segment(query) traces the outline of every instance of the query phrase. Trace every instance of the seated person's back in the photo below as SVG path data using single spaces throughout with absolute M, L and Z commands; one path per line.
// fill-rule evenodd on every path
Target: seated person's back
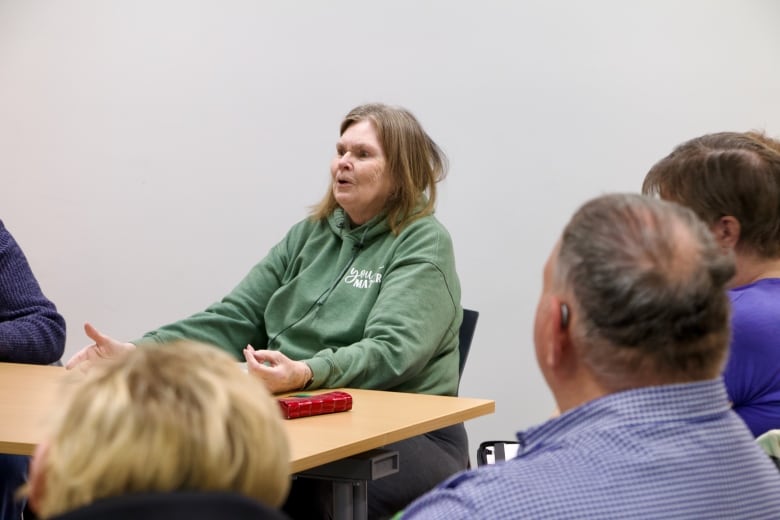
M 490 518 L 780 518 L 780 475 L 731 408 L 720 374 L 727 353 L 729 304 L 724 286 L 734 273 L 733 257 L 721 253 L 708 229 L 691 211 L 678 205 L 636 195 L 609 195 L 589 201 L 572 218 L 545 267 L 544 288 L 536 313 L 535 342 L 538 363 L 562 415 L 517 435 L 521 446 L 516 459 L 456 475 L 408 507 L 402 518 Z
M 247 375 L 230 356 L 211 347 L 192 343 L 185 345 L 153 345 L 133 350 L 115 360 L 94 363 L 83 378 L 73 382 L 63 407 L 55 419 L 48 439 L 39 446 L 31 468 L 28 491 L 32 509 L 43 518 L 82 518 L 119 517 L 133 509 L 143 518 L 165 517 L 172 507 L 189 518 L 208 518 L 208 503 L 227 510 L 248 512 L 246 518 L 257 518 L 262 511 L 266 518 L 284 518 L 275 508 L 283 502 L 289 488 L 289 451 L 279 409 L 261 382 Z

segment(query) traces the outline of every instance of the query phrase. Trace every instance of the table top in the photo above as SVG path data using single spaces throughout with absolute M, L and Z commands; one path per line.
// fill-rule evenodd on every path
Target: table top
M 421 434 L 494 412 L 496 404 L 492 400 L 358 389 L 338 389 L 350 393 L 354 399 L 352 411 L 286 420 L 285 424 L 291 444 L 291 471 L 298 472 Z M 63 384 L 78 375 L 59 367 L 5 363 L 0 363 L 0 453 L 32 454 L 36 445 L 45 435 L 46 419 L 57 406 L 58 396 Z M 330 389 L 310 393 L 315 394 L 334 390 Z
M 421 434 L 495 412 L 495 403 L 491 400 L 357 389 L 340 389 L 353 395 L 353 409 L 347 412 L 285 420 L 291 444 L 291 463 L 293 472 L 298 472 Z
M 32 454 L 36 445 L 43 437 L 46 426 L 46 420 L 51 410 L 56 409 L 60 389 L 67 379 L 67 372 L 63 367 L 7 363 L 0 363 L 0 453 L 21 454 Z

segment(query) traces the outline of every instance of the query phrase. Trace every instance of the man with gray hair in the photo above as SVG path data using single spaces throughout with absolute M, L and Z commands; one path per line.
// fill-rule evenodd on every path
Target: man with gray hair
M 724 287 L 734 272 L 733 258 L 720 252 L 709 230 L 691 211 L 675 204 L 637 195 L 612 194 L 590 200 L 574 214 L 545 266 L 543 289 L 536 313 L 534 336 L 537 361 L 562 415 L 518 434 L 520 450 L 516 459 L 458 474 L 416 501 L 403 514 L 403 518 L 491 518 L 780 518 L 780 475 L 731 408 L 720 374 L 726 357 L 729 335 L 729 302 Z

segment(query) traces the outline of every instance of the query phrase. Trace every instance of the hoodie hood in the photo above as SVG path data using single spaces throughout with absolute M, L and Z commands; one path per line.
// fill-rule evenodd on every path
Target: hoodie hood
M 356 227 L 352 227 L 347 215 L 342 208 L 337 208 L 328 218 L 328 223 L 332 232 L 341 238 L 344 242 L 350 242 L 356 245 L 360 245 L 361 248 L 369 245 L 378 238 L 388 233 L 390 229 L 385 212 L 381 213 L 362 225 Z

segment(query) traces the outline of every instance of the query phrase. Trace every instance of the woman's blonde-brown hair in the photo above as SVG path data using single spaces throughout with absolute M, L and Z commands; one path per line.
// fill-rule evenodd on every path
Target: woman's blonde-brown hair
M 392 232 L 396 234 L 413 220 L 433 213 L 436 201 L 436 184 L 446 176 L 448 164 L 445 154 L 425 131 L 412 113 L 405 109 L 376 103 L 359 106 L 350 111 L 345 117 L 340 126 L 340 136 L 355 123 L 365 120 L 371 121 L 386 158 L 387 172 L 392 178 L 394 188 L 385 208 L 388 222 Z M 319 204 L 314 207 L 311 216 L 317 220 L 324 220 L 339 206 L 329 185 L 327 193 Z M 423 206 L 419 207 L 422 196 L 428 194 Z
M 60 416 L 55 419 L 45 455 L 41 461 L 42 490 L 35 509 L 44 518 L 88 504 L 98 499 L 135 492 L 198 491 L 233 491 L 275 507 L 282 503 L 289 489 L 289 449 L 278 406 L 261 382 L 244 373 L 230 356 L 209 346 L 181 341 L 186 344 L 144 345 L 118 360 L 92 366 L 85 379 L 72 386 Z

